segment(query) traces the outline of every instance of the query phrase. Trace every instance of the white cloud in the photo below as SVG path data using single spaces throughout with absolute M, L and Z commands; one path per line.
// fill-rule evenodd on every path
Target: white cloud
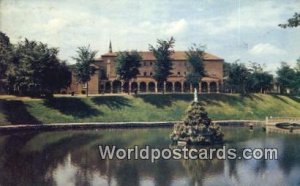
M 166 31 L 167 34 L 170 35 L 174 35 L 184 32 L 186 29 L 188 24 L 186 20 L 184 19 L 180 19 L 180 20 L 172 22 L 168 25 L 168 29 Z
M 252 1 L 220 1 L 206 0 L 185 2 L 164 0 L 147 0 L 140 2 L 135 2 L 128 0 L 106 0 L 86 2 L 82 0 L 48 1 L 31 0 L 23 1 L 0 0 L 0 30 L 6 33 L 14 44 L 25 37 L 31 40 L 35 40 L 47 43 L 53 47 L 59 47 L 61 59 L 68 59 L 73 62 L 70 56 L 74 56 L 77 47 L 90 44 L 93 49 L 99 51 L 98 55 L 102 54 L 107 51 L 109 39 L 112 39 L 113 50 L 129 50 L 133 49 L 148 50 L 148 44 L 155 44 L 157 39 L 166 39 L 173 35 L 176 39 L 175 50 L 184 50 L 192 43 L 199 43 L 206 44 L 210 52 L 229 60 L 240 59 L 244 61 L 262 61 L 273 66 L 275 62 L 297 59 L 299 55 L 299 49 L 300 33 L 298 29 L 281 29 L 277 25 L 287 20 L 300 5 L 300 1 L 290 0 L 286 3 L 278 0 Z M 282 55 L 263 55 L 267 53 L 274 53 Z M 253 48 L 248 51 L 248 46 Z M 275 46 L 281 46 L 283 50 Z
M 286 51 L 275 46 L 269 43 L 260 43 L 252 47 L 249 51 L 250 54 L 258 56 L 256 55 L 284 55 L 288 53 Z
M 50 20 L 46 23 L 46 24 L 38 26 L 36 24 L 36 29 L 40 28 L 41 29 L 42 27 L 43 31 L 47 32 L 51 32 L 55 33 L 61 30 L 66 26 L 67 22 L 68 21 L 59 18 L 55 18 Z
M 281 19 L 285 15 L 290 14 L 297 11 L 296 7 L 300 6 L 299 2 L 292 4 L 287 4 L 289 3 L 279 5 L 277 1 L 257 1 L 249 5 L 237 5 L 236 9 L 227 15 L 209 17 L 205 19 L 198 21 L 194 21 L 198 24 L 203 27 L 209 35 L 222 35 L 234 31 L 238 31 L 242 29 L 255 29 L 255 30 L 267 28 L 280 29 L 277 25 L 285 20 Z

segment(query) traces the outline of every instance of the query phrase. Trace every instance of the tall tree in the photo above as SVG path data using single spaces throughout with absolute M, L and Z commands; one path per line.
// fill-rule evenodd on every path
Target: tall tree
M 164 83 L 166 82 L 168 77 L 173 73 L 171 73 L 172 67 L 172 63 L 171 56 L 174 52 L 173 48 L 174 48 L 175 39 L 172 37 L 171 36 L 170 40 L 157 40 L 157 44 L 156 49 L 154 46 L 150 45 L 149 46 L 149 50 L 152 52 L 156 59 L 156 63 L 154 65 L 154 72 L 153 76 L 156 81 L 160 84 L 160 83 Z
M 295 79 L 296 83 L 295 81 L 296 86 L 295 84 L 295 90 L 296 88 L 297 92 L 300 92 L 300 58 L 298 58 L 297 61 L 295 69 L 296 73 L 295 71 L 296 75 L 296 81 Z
M 14 55 L 14 65 L 13 70 L 8 71 L 8 80 L 11 86 L 20 93 L 39 96 L 41 95 L 52 96 L 55 91 L 59 91 L 63 88 L 69 86 L 71 79 L 71 73 L 65 63 L 60 61 L 57 56 L 58 54 L 58 48 L 49 48 L 47 45 L 40 42 L 32 41 L 25 39 L 25 41 L 18 43 L 15 48 Z
M 296 71 L 300 72 L 300 57 L 299 57 L 296 62 L 296 68 L 295 66 Z
M 262 93 L 266 91 L 271 89 L 272 87 L 273 79 L 273 75 L 267 72 L 263 71 L 261 72 L 255 72 L 251 73 L 249 80 L 247 84 L 247 90 L 251 91 L 252 92 L 258 92 Z
M 292 90 L 295 86 L 297 82 L 296 81 L 296 73 L 294 69 L 290 67 L 287 63 L 283 62 L 282 61 L 280 68 L 278 68 L 276 74 L 277 72 L 277 81 L 280 87 L 281 94 L 287 91 L 287 89 L 291 89 Z
M 124 80 L 124 82 L 129 84 L 129 81 L 134 78 L 139 74 L 139 67 L 141 66 L 140 61 L 141 63 L 142 58 L 138 52 L 136 51 L 127 52 L 129 51 L 123 51 L 125 52 L 119 52 L 117 55 L 116 59 L 116 63 L 115 70 L 116 68 L 116 73 L 121 80 Z M 127 90 L 129 95 L 130 91 L 128 90 Z
M 88 97 L 89 86 L 88 82 L 91 80 L 91 76 L 95 74 L 96 68 L 92 65 L 94 61 L 94 59 L 97 53 L 97 51 L 92 51 L 89 46 L 85 47 L 78 47 L 78 50 L 76 51 L 78 56 L 72 58 L 76 61 L 75 68 L 75 74 L 76 78 L 79 83 L 86 84 L 86 96 Z
M 5 33 L 1 32 L 0 33 L 0 80 L 4 78 L 5 78 L 5 74 L 9 64 L 9 60 L 11 59 L 11 50 L 12 44 L 11 46 L 9 38 Z
M 235 90 L 235 85 L 233 84 L 229 78 L 229 74 L 231 69 L 232 63 L 226 62 L 224 62 L 223 65 L 223 71 L 224 79 L 223 83 L 224 91 L 227 92 L 233 92 L 231 91 Z
M 277 26 L 283 27 L 281 28 L 286 28 L 291 27 L 289 28 L 296 27 L 300 26 L 300 13 L 295 12 L 292 18 L 290 18 L 286 21 L 288 22 L 284 24 L 280 24 Z
M 193 44 L 193 46 L 189 48 L 188 52 L 186 52 L 187 60 L 189 65 L 188 66 L 188 70 L 189 72 L 186 77 L 186 81 L 190 83 L 195 87 L 198 85 L 201 80 L 205 75 L 205 71 L 203 63 L 204 47 L 205 46 L 198 46 L 195 44 Z
M 249 70 L 251 74 L 250 75 L 249 80 L 247 83 L 247 89 L 252 92 L 260 92 L 262 93 L 266 91 L 266 90 L 270 90 L 272 87 L 273 79 L 273 75 L 263 70 L 264 68 L 260 64 L 256 63 L 250 63 L 250 68 Z
M 241 93 L 245 94 L 246 92 L 246 86 L 247 82 L 249 79 L 250 73 L 247 67 L 244 64 L 236 62 L 230 65 L 230 68 L 228 74 L 228 83 L 233 86 L 235 90 Z
M 231 64 L 233 64 L 225 61 L 223 64 L 223 70 L 224 78 L 228 77 L 230 69 L 231 69 Z

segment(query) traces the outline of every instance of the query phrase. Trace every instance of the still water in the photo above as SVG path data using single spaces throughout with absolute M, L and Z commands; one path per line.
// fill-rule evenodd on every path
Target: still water
M 127 129 L 83 130 L 47 132 L 27 132 L 8 134 L 1 134 L 0 139 L 0 186 L 15 186 L 19 185 L 30 186 L 59 185 L 63 186 L 74 185 L 82 186 L 93 185 L 126 185 L 130 186 L 141 185 L 159 185 L 163 186 L 174 185 L 253 185 L 300 185 L 300 135 L 266 134 L 260 127 L 251 132 L 248 128 L 236 127 L 223 127 L 222 129 L 225 135 L 226 147 L 234 147 L 240 149 L 247 147 L 256 148 L 278 148 L 278 160 L 220 160 L 216 159 L 210 160 L 160 160 L 155 163 L 145 160 L 100 160 L 98 145 L 116 145 L 120 147 L 128 147 L 149 145 L 154 148 L 170 147 L 169 134 L 172 128 L 150 129 Z

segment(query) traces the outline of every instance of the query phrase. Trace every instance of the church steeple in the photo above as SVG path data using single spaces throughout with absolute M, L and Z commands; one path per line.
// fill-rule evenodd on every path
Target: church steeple
M 112 53 L 112 46 L 111 41 L 110 39 L 109 48 L 109 53 Z

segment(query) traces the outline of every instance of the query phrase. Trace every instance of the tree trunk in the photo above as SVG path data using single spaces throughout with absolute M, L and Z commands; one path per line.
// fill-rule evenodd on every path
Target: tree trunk
M 89 85 L 87 81 L 86 86 L 87 84 L 86 89 L 86 97 L 88 97 Z

